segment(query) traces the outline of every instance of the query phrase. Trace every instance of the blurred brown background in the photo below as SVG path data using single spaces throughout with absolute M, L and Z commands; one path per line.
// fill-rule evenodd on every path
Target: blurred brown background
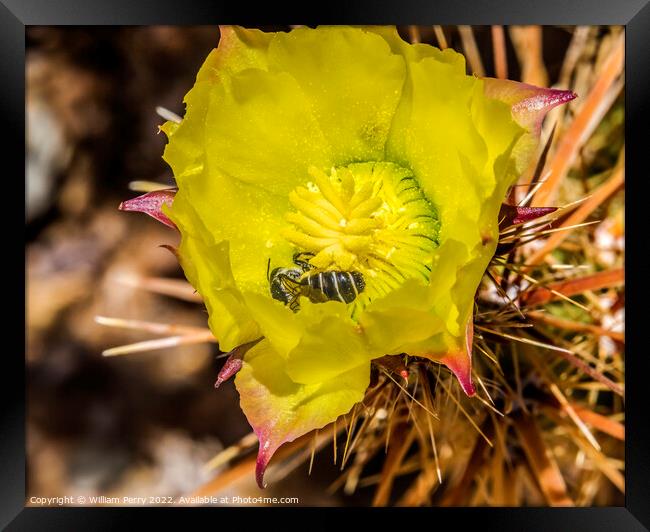
M 187 494 L 212 477 L 202 467 L 217 452 L 250 432 L 231 381 L 217 391 L 212 387 L 222 361 L 216 344 L 204 344 L 108 358 L 100 354 L 108 347 L 151 338 L 139 332 L 104 327 L 93 322 L 96 315 L 205 326 L 206 314 L 200 306 L 133 288 L 132 280 L 144 276 L 183 277 L 174 257 L 159 244 L 177 244 L 176 233 L 144 215 L 118 212 L 119 202 L 134 195 L 127 183 L 139 179 L 173 184 L 171 172 L 161 158 L 166 138 L 156 130 L 163 121 L 154 110 L 160 105 L 182 116 L 184 94 L 192 87 L 197 70 L 218 40 L 217 27 L 30 27 L 27 32 L 27 82 L 28 150 L 27 172 L 28 464 L 28 496 L 98 495 L 163 496 Z M 327 450 L 317 455 L 310 478 L 304 464 L 264 493 L 269 496 L 300 496 L 302 505 L 368 504 L 373 491 L 361 487 L 353 497 L 326 491 L 339 472 Z M 543 28 L 543 51 L 549 85 L 558 81 L 564 54 L 571 38 L 571 28 Z M 474 33 L 487 75 L 494 75 L 489 27 L 475 27 Z M 509 78 L 519 80 L 520 68 L 510 38 L 507 42 Z M 239 494 L 260 495 L 251 476 L 235 488 Z M 458 31 L 446 33 L 450 46 L 462 51 Z M 432 28 L 422 28 L 416 38 L 434 43 Z M 406 38 L 413 38 L 409 28 L 399 29 Z M 271 31 L 290 27 L 268 27 Z

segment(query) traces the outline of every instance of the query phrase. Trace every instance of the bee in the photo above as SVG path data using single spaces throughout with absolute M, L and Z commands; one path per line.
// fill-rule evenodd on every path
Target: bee
M 267 267 L 267 276 L 272 297 L 288 305 L 291 310 L 295 312 L 299 309 L 299 296 L 303 296 L 315 303 L 330 301 L 340 301 L 347 304 L 353 301 L 365 288 L 365 282 L 362 274 L 357 271 L 325 271 L 315 272 L 313 266 L 308 262 L 313 253 L 298 252 L 293 255 L 293 263 L 298 267 L 292 268 L 277 267 L 270 271 L 270 258 Z

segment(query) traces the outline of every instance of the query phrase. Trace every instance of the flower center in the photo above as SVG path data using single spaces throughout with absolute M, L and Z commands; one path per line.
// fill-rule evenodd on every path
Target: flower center
M 329 175 L 313 166 L 309 170 L 312 181 L 292 191 L 289 198 L 296 211 L 287 214 L 285 219 L 292 224 L 282 235 L 300 251 L 313 254 L 309 260 L 311 276 L 321 272 L 361 272 L 366 288 L 356 298 L 355 307 L 364 306 L 372 300 L 393 290 L 410 278 L 420 278 L 428 282 L 433 251 L 437 247 L 440 224 L 437 211 L 424 195 L 412 171 L 388 162 L 352 163 L 345 167 L 332 168 Z

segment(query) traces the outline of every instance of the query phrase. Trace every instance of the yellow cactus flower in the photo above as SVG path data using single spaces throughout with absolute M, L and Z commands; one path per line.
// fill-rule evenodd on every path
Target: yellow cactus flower
M 162 127 L 169 140 L 163 157 L 172 168 L 178 188 L 171 206 L 158 202 L 158 218 L 176 225 L 182 236 L 178 254 L 187 278 L 204 299 L 209 313 L 209 325 L 223 351 L 237 350 L 227 375 L 235 374 L 243 410 L 260 441 L 256 478 L 261 486 L 268 461 L 280 445 L 331 422 L 360 402 L 369 385 L 371 361 L 386 355 L 410 355 L 446 364 L 458 377 L 464 390 L 472 395 L 471 368 L 472 315 L 475 293 L 498 242 L 498 213 L 508 190 L 536 150 L 540 121 L 550 108 L 574 97 L 573 93 L 466 75 L 464 56 L 454 51 L 403 42 L 394 27 L 319 27 L 272 33 L 222 26 L 219 45 L 207 58 L 186 98 L 186 113 L 180 125 L 169 121 Z

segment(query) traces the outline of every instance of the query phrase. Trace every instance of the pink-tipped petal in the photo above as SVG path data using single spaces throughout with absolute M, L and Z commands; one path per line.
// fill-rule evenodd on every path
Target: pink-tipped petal
M 503 203 L 499 212 L 500 228 L 502 229 L 511 225 L 515 225 L 528 222 L 556 211 L 557 207 L 521 207 L 510 205 Z
M 543 88 L 510 80 L 506 80 L 491 78 L 483 78 L 485 94 L 489 97 L 503 101 L 511 106 L 512 115 L 519 125 L 536 134 L 539 132 L 543 118 L 550 110 L 557 106 L 570 101 L 577 97 L 577 94 L 569 90 Z
M 167 217 L 162 211 L 163 205 L 171 206 L 176 193 L 176 189 L 166 189 L 151 192 L 123 202 L 119 205 L 119 210 L 125 211 L 142 212 L 152 217 L 158 221 L 172 228 L 176 228 L 174 222 Z
M 234 376 L 242 367 L 243 363 L 241 358 L 234 357 L 231 355 L 226 362 L 219 372 L 217 379 L 214 386 L 217 388 L 224 382 Z
M 347 413 L 363 398 L 370 380 L 370 363 L 364 364 L 318 383 L 304 384 L 293 382 L 287 372 L 287 360 L 275 351 L 267 339 L 263 339 L 245 355 L 242 367 L 235 377 L 235 385 L 240 395 L 240 405 L 259 441 L 259 447 L 256 468 L 256 480 L 261 489 L 264 485 L 264 473 L 273 455 L 283 444 L 293 441 L 315 429 L 320 429 Z
M 461 353 L 456 355 L 448 356 L 441 359 L 440 361 L 448 367 L 448 369 L 452 371 L 457 378 L 461 387 L 468 397 L 475 395 L 475 388 L 472 381 L 471 374 L 471 362 L 467 357 L 461 356 Z
M 278 446 L 272 446 L 271 441 L 262 431 L 256 432 L 259 442 L 259 448 L 256 463 L 255 475 L 258 486 L 262 489 L 266 488 L 267 485 L 264 480 L 264 474 L 269 463 Z
M 516 214 L 513 219 L 513 224 L 518 224 L 527 222 L 546 215 L 556 211 L 558 209 L 555 207 L 515 207 Z
M 476 392 L 471 375 L 471 358 L 473 338 L 473 321 L 471 315 L 466 328 L 466 337 L 465 352 L 460 351 L 455 353 L 450 353 L 440 359 L 440 362 L 446 365 L 454 374 L 457 378 L 463 390 L 469 397 L 473 396 Z
M 261 340 L 257 340 L 255 341 L 240 345 L 228 353 L 228 358 L 219 372 L 217 379 L 214 386 L 217 388 L 224 382 L 233 377 L 241 368 L 243 364 L 243 358 L 246 352 L 257 343 Z

